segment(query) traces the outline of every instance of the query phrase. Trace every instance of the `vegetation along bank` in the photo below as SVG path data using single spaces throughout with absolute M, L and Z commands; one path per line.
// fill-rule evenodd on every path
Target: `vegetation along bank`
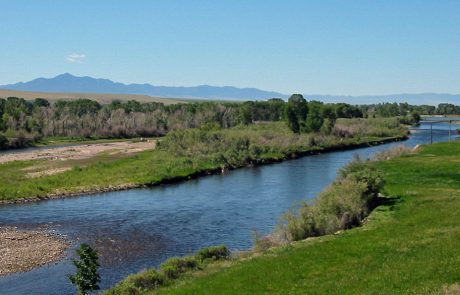
M 381 155 L 377 161 L 370 162 L 356 161 L 341 171 L 337 180 L 319 196 L 314 204 L 305 204 L 287 215 L 276 232 L 282 232 L 288 241 L 298 241 L 271 248 L 272 244 L 259 239 L 255 249 L 258 253 L 240 254 L 225 260 L 207 264 L 197 263 L 194 256 L 172 260 L 174 278 L 169 276 L 164 266 L 131 276 L 106 293 L 109 294 L 217 294 L 375 294 L 375 290 L 383 294 L 458 294 L 460 279 L 458 272 L 460 265 L 458 250 L 460 246 L 460 189 L 458 163 L 460 159 L 460 143 L 439 143 L 428 146 L 423 146 L 413 153 L 402 149 Z M 374 208 L 368 217 L 360 221 Z M 191 259 L 195 263 L 185 263 Z
M 239 125 L 247 125 L 257 122 L 269 122 L 286 121 L 294 132 L 313 132 L 330 130 L 338 118 L 394 117 L 398 116 L 406 123 L 415 123 L 416 114 L 446 114 L 457 113 L 460 109 L 452 105 L 441 105 L 437 108 L 426 106 L 413 106 L 402 103 L 354 106 L 344 103 L 326 104 L 316 101 L 307 102 L 301 95 L 296 94 L 291 96 L 287 102 L 281 99 L 274 98 L 266 101 L 230 102 L 198 102 L 180 103 L 165 105 L 158 102 L 119 101 L 115 100 L 110 103 L 102 104 L 96 100 L 84 99 L 49 101 L 40 97 L 32 101 L 14 97 L 0 100 L 0 149 L 19 148 L 33 145 L 49 143 L 51 137 L 54 141 L 63 139 L 80 140 L 111 138 L 155 137 L 164 135 L 172 131 L 188 128 L 200 128 L 206 125 L 216 125 L 222 128 L 230 128 Z
M 221 172 L 229 169 L 272 162 L 330 150 L 338 150 L 403 139 L 408 135 L 399 118 L 356 118 L 354 119 L 338 119 L 330 130 L 295 133 L 290 130 L 285 122 L 266 122 L 223 129 L 215 125 L 208 125 L 198 128 L 173 131 L 159 141 L 154 149 L 135 153 L 127 153 L 108 151 L 97 154 L 92 157 L 80 159 L 71 158 L 67 160 L 42 159 L 25 161 L 16 161 L 0 164 L 0 175 L 2 182 L 0 189 L 0 199 L 3 203 L 42 199 L 154 185 L 181 180 L 200 175 Z M 57 173 L 41 173 L 44 171 L 53 171 Z

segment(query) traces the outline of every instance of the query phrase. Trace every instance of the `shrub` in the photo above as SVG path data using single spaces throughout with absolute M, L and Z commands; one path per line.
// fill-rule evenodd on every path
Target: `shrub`
M 0 133 L 0 149 L 4 149 L 8 147 L 8 139 L 4 135 Z
M 402 144 L 397 146 L 390 149 L 385 150 L 381 152 L 376 153 L 372 158 L 372 160 L 378 160 L 376 161 L 386 160 L 408 154 L 412 151 L 411 148 L 406 147 L 406 146 Z
M 180 274 L 184 273 L 189 270 L 197 269 L 198 268 L 198 264 L 197 260 L 193 257 L 188 256 L 188 257 L 179 258 L 175 257 L 169 259 L 160 266 L 161 271 L 162 271 L 167 278 L 172 279 L 178 278 Z
M 135 287 L 140 289 L 143 290 L 152 290 L 158 287 L 163 285 L 165 281 L 165 279 L 163 275 L 154 269 L 152 269 L 140 274 L 135 274 L 128 278 L 128 282 L 132 283 Z
M 207 260 L 214 260 L 212 261 L 219 260 L 228 259 L 230 256 L 230 252 L 226 246 L 222 245 L 218 246 L 214 246 L 201 249 L 196 255 L 197 261 L 198 259 L 201 263 Z
M 282 217 L 281 222 L 278 228 L 287 240 L 292 241 L 300 240 L 304 238 L 334 233 L 339 230 L 350 228 L 359 224 L 363 218 L 367 215 L 374 205 L 377 199 L 379 191 L 383 188 L 384 181 L 380 172 L 360 159 L 356 159 L 345 167 L 340 170 L 338 178 L 328 187 L 318 195 L 313 205 L 304 202 L 296 212 L 292 210 L 286 213 Z
M 142 294 L 148 291 L 154 290 L 164 285 L 166 281 L 165 276 L 154 269 L 151 269 L 144 272 L 128 276 L 124 281 L 117 285 L 116 292 L 114 288 L 105 294 L 116 295 L 133 295 Z
M 257 252 L 264 252 L 269 249 L 273 247 L 280 246 L 284 244 L 285 244 L 286 239 L 275 232 L 269 235 L 265 236 L 256 231 L 253 231 L 252 235 L 254 247 L 253 247 L 252 251 Z

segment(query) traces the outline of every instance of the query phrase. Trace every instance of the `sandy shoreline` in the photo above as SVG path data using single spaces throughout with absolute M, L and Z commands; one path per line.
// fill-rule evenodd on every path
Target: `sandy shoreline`
M 44 159 L 65 161 L 63 160 L 79 160 L 93 157 L 101 153 L 106 152 L 111 154 L 118 153 L 130 154 L 139 152 L 150 149 L 154 149 L 156 145 L 156 140 L 148 140 L 150 141 L 134 142 L 123 141 L 119 142 L 86 144 L 64 147 L 56 147 L 42 148 L 38 150 L 19 152 L 16 151 L 11 153 L 4 153 L 0 154 L 0 164 L 15 161 L 37 160 Z
M 69 245 L 63 238 L 51 234 L 45 231 L 39 230 L 19 230 L 13 227 L 0 227 L 0 276 L 8 275 L 13 273 L 27 271 L 46 264 L 57 261 L 63 257 L 65 251 Z

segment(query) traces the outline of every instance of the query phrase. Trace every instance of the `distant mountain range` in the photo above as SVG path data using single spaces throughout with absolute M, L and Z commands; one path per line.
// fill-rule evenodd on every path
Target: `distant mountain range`
M 280 93 L 260 90 L 255 88 L 238 88 L 229 86 L 221 87 L 203 85 L 192 87 L 180 87 L 154 86 L 150 84 L 125 84 L 116 82 L 106 79 L 98 79 L 90 77 L 78 77 L 65 73 L 52 78 L 39 78 L 32 81 L 0 86 L 0 88 L 5 89 L 27 91 L 54 92 L 98 93 L 123 94 L 141 94 L 159 97 L 180 98 L 222 99 L 227 100 L 240 100 L 245 99 L 249 100 L 260 99 L 266 99 L 275 97 L 286 98 L 287 96 Z
M 229 86 L 220 87 L 216 86 L 203 85 L 192 87 L 182 87 L 156 86 L 149 84 L 125 84 L 116 82 L 106 79 L 98 79 L 90 77 L 79 77 L 67 73 L 51 78 L 40 78 L 27 82 L 21 82 L 14 84 L 0 86 L 0 89 L 27 91 L 73 93 L 96 93 L 119 94 L 139 94 L 159 97 L 176 98 L 212 99 L 225 100 L 263 100 L 271 98 L 278 98 L 287 99 L 289 95 L 271 91 L 266 91 L 255 88 L 240 88 Z M 367 104 L 383 102 L 407 102 L 411 104 L 423 104 L 436 105 L 443 102 L 458 104 L 460 101 L 460 94 L 420 93 L 422 94 L 399 94 L 387 95 L 353 96 L 313 95 L 304 93 L 304 97 L 308 100 L 319 100 L 325 102 L 344 102 L 352 104 Z

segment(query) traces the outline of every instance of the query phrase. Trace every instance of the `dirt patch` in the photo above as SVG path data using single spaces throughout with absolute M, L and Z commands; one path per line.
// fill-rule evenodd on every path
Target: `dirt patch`
M 77 160 L 91 158 L 102 152 L 109 152 L 112 154 L 121 153 L 128 154 L 156 148 L 156 140 L 147 140 L 149 141 L 135 142 L 116 142 L 96 144 L 89 144 L 67 147 L 60 147 L 54 148 L 52 147 L 35 150 L 28 152 L 0 154 L 0 164 L 12 161 L 37 160 L 41 159 L 60 160 Z
M 61 168 L 54 168 L 48 169 L 41 171 L 27 173 L 27 176 L 31 178 L 34 178 L 39 177 L 52 175 L 64 172 L 72 169 L 70 168 L 72 167 L 65 167 Z
M 63 257 L 64 252 L 68 245 L 62 238 L 53 235 L 44 231 L 24 231 L 9 227 L 0 227 L 0 276 L 18 272 L 31 270 L 32 268 L 44 265 L 51 262 L 56 261 Z
M 460 284 L 455 284 L 448 286 L 444 286 L 439 293 L 440 294 L 446 294 L 451 295 L 458 294 L 456 295 L 460 294 Z

